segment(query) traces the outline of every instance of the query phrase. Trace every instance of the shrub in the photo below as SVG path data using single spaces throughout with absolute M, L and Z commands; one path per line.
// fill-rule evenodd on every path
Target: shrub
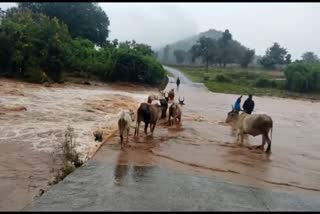
M 320 66 L 318 65 L 314 65 L 299 63 L 293 63 L 288 66 L 285 70 L 286 84 L 287 89 L 292 91 L 301 92 L 311 92 L 316 90 L 319 89 L 320 81 Z
M 255 82 L 255 86 L 258 87 L 262 87 L 266 88 L 271 87 L 269 88 L 276 87 L 277 87 L 277 83 L 273 80 L 270 80 L 263 77 L 261 77 Z
M 219 82 L 232 82 L 232 79 L 227 76 L 223 74 L 217 74 L 215 78 L 216 81 Z
M 204 83 L 205 81 L 209 81 L 210 79 L 210 78 L 209 74 L 205 74 L 204 73 L 203 78 Z
M 25 75 L 27 80 L 34 83 L 40 83 L 49 82 L 49 79 L 45 72 L 43 72 L 40 68 L 36 67 L 30 67 L 32 68 L 27 68 L 26 73 Z
M 74 171 L 78 167 L 82 166 L 83 162 L 80 158 L 78 153 L 75 148 L 76 148 L 76 144 L 74 138 L 74 131 L 72 127 L 68 127 L 65 133 L 65 137 L 61 144 L 57 147 L 57 152 L 56 150 L 57 157 L 53 157 L 53 158 L 57 158 L 58 157 L 62 163 L 62 167 L 60 168 L 55 176 L 54 180 L 51 182 L 49 182 L 49 185 L 56 184 L 62 180 L 68 175 Z
M 126 50 L 119 49 L 112 57 L 113 57 L 112 61 L 114 62 L 112 70 L 109 76 L 110 80 L 115 81 L 135 82 L 139 83 L 143 83 L 151 85 L 159 85 L 165 77 L 165 72 L 161 65 L 151 56 L 143 56 L 139 54 L 133 52 L 129 52 Z

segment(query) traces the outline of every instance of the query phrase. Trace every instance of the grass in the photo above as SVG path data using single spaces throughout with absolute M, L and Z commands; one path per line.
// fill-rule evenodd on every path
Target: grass
M 180 70 L 190 79 L 195 82 L 199 82 L 203 83 L 210 91 L 220 93 L 233 94 L 246 95 L 251 93 L 255 96 L 273 96 L 285 98 L 305 99 L 320 100 L 320 93 L 302 93 L 292 92 L 284 89 L 285 79 L 283 72 L 279 71 L 272 71 L 260 69 L 249 68 L 245 69 L 241 68 L 210 68 L 207 72 L 204 68 L 194 67 L 185 67 L 187 66 L 179 67 L 175 66 Z

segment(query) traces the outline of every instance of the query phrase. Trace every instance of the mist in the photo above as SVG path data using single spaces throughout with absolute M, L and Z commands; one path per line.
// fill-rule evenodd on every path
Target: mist
M 277 42 L 283 47 L 287 48 L 288 52 L 292 54 L 293 59 L 300 58 L 303 52 L 310 51 L 320 55 L 319 37 L 320 29 L 318 22 L 320 18 L 320 4 L 314 3 L 99 3 L 101 7 L 105 10 L 110 20 L 110 34 L 109 39 L 128 40 L 132 40 L 149 44 L 154 48 L 160 47 L 211 29 L 223 31 L 228 28 L 232 34 L 234 39 L 240 42 L 247 47 L 255 50 L 257 55 L 264 55 L 267 48 L 271 46 L 273 42 Z M 16 5 L 13 3 L 0 3 L 0 6 L 3 10 Z

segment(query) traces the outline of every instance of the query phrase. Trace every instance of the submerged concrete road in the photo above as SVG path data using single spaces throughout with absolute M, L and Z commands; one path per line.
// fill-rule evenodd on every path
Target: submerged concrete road
M 160 164 L 151 164 L 151 166 L 138 166 L 134 164 L 123 165 L 122 163 L 106 161 L 101 158 L 94 158 L 70 175 L 66 177 L 63 181 L 53 187 L 41 197 L 36 200 L 34 204 L 27 207 L 22 211 L 136 211 L 320 211 L 320 196 L 304 195 L 300 193 L 288 193 L 268 190 L 229 183 L 212 176 L 207 176 L 199 172 L 184 170 L 179 170 Z M 180 77 L 182 83 L 187 85 L 192 83 L 177 70 L 165 67 L 176 76 Z M 98 152 L 101 156 L 110 158 L 117 157 L 118 150 L 114 150 L 110 153 L 103 154 L 103 148 Z M 170 84 L 175 84 L 174 78 L 170 78 Z M 147 153 L 138 156 L 144 158 Z M 107 148 L 105 144 L 103 147 Z
M 275 210 L 286 211 L 305 211 L 320 210 L 320 197 L 305 197 L 284 193 L 267 191 L 262 189 L 231 184 L 222 181 L 213 177 L 191 174 L 162 167 L 144 166 L 130 166 L 122 165 L 114 167 L 103 162 L 93 161 L 89 161 L 82 167 L 77 170 L 42 196 L 33 206 L 25 209 L 25 211 L 138 211 L 271 211 Z

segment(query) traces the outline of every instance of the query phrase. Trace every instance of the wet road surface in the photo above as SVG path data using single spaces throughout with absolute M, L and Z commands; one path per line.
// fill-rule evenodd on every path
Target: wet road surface
M 25 211 L 140 211 L 239 211 L 270 211 L 279 210 L 283 211 L 320 210 L 320 197 L 302 197 L 298 195 L 268 191 L 261 189 L 227 183 L 215 178 L 206 176 L 187 173 L 157 166 L 138 166 L 118 165 L 115 169 L 112 165 L 97 161 L 89 161 L 86 165 L 82 167 L 55 186 L 47 193 L 41 197 L 37 203 L 31 208 L 26 208 Z
M 268 155 L 258 151 L 249 150 L 250 145 L 257 145 L 261 143 L 261 137 L 250 138 L 244 147 L 234 142 L 235 136 L 230 127 L 223 123 L 231 105 L 238 95 L 228 95 L 208 92 L 201 84 L 193 84 L 175 69 L 168 68 L 175 76 L 179 75 L 181 83 L 177 96 L 185 97 L 186 106 L 183 106 L 182 126 L 167 127 L 164 120 L 157 126 L 153 137 L 146 137 L 142 134 L 138 139 L 131 136 L 125 152 L 121 152 L 119 144 L 119 135 L 115 137 L 102 146 L 93 159 L 46 193 L 31 207 L 24 210 L 320 210 L 319 195 L 320 170 L 319 161 L 320 142 L 319 127 L 316 121 L 320 119 L 320 114 L 314 110 L 320 107 L 318 103 L 276 98 L 254 97 L 256 104 L 255 113 L 267 113 L 274 119 L 276 128 L 273 132 L 272 154 Z M 175 79 L 170 78 L 170 82 L 167 89 L 175 88 Z

